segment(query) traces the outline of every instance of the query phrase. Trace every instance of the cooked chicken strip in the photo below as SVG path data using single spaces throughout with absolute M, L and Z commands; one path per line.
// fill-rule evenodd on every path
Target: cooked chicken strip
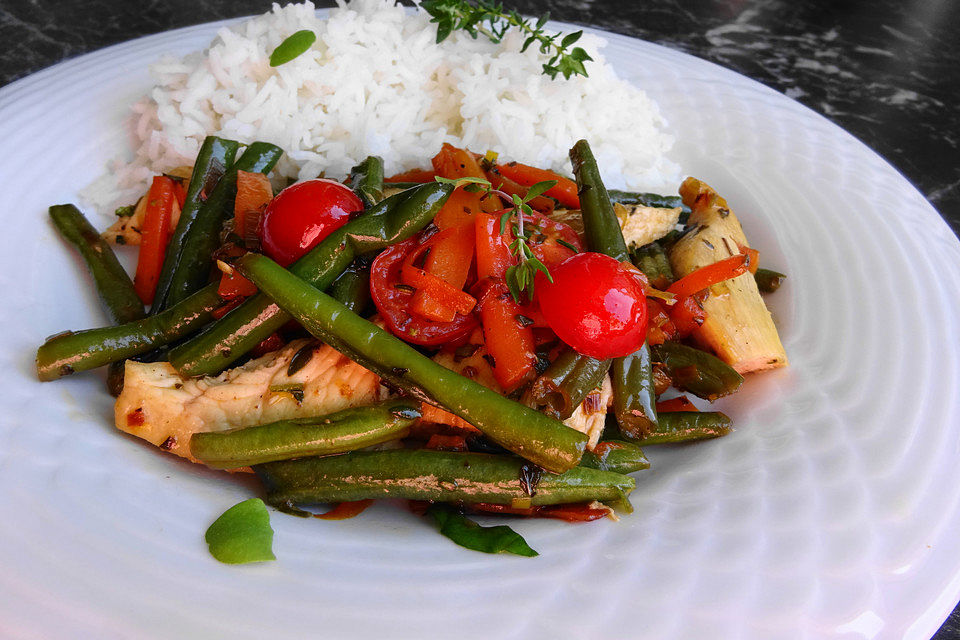
M 592 451 L 598 443 L 605 425 L 606 414 L 613 401 L 612 384 L 610 377 L 606 374 L 600 387 L 588 393 L 580 405 L 576 408 L 571 416 L 562 422 L 566 425 L 590 437 L 586 447 Z
M 294 341 L 278 351 L 256 359 L 214 377 L 188 378 L 180 376 L 168 362 L 146 363 L 126 361 L 124 387 L 115 405 L 116 427 L 190 460 L 189 439 L 193 433 L 223 430 L 272 422 L 277 420 L 321 415 L 374 402 L 384 396 L 378 376 L 351 361 L 330 347 L 307 339 Z M 306 357 L 307 350 L 297 359 L 306 363 L 291 375 L 286 375 L 291 361 L 301 349 L 312 349 L 312 356 Z M 294 385 L 295 392 L 279 391 L 276 387 Z M 303 385 L 302 400 L 296 385 Z

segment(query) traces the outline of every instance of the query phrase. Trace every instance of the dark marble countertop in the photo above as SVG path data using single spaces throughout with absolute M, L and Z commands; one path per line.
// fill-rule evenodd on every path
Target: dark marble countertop
M 527 14 L 540 14 L 549 9 L 554 19 L 586 24 L 666 45 L 728 67 L 786 94 L 836 122 L 885 157 L 923 193 L 960 235 L 960 41 L 955 35 L 960 25 L 960 3 L 955 0 L 806 0 L 566 0 L 512 0 L 508 4 Z M 193 24 L 264 12 L 270 3 L 260 0 L 147 0 L 135 3 L 122 0 L 72 0 L 48 4 L 34 0 L 0 0 L 0 86 L 67 58 L 133 38 Z M 960 639 L 960 606 L 935 636 L 936 640 Z

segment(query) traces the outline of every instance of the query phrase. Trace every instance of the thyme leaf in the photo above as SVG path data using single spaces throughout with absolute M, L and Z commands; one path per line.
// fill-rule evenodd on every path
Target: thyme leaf
M 441 42 L 457 30 L 464 30 L 475 39 L 481 35 L 496 43 L 500 43 L 509 29 L 516 28 L 526 36 L 521 49 L 521 53 L 536 43 L 541 54 L 549 57 L 542 67 L 542 72 L 554 80 L 559 73 L 567 80 L 574 75 L 588 76 L 584 63 L 593 60 L 583 48 L 573 46 L 583 35 L 582 30 L 567 34 L 557 33 L 550 35 L 543 29 L 550 17 L 548 12 L 535 21 L 524 18 L 515 10 L 506 10 L 501 3 L 490 0 L 423 0 L 420 6 L 431 16 L 431 22 L 437 24 L 437 43 Z

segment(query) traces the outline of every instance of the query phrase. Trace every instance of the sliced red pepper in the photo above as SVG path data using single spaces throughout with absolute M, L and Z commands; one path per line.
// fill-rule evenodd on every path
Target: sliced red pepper
M 286 343 L 279 333 L 274 332 L 255 346 L 251 351 L 251 355 L 255 358 L 278 350 L 283 347 Z
M 682 395 L 678 397 L 656 403 L 656 412 L 659 413 L 689 411 L 700 411 L 686 396 Z
M 746 273 L 749 269 L 749 256 L 744 254 L 738 254 L 709 265 L 700 268 L 687 275 L 673 283 L 666 291 L 682 298 L 690 296 L 711 286 Z
M 457 188 L 449 197 L 434 219 L 434 223 L 440 230 L 471 224 L 476 213 L 481 211 L 480 195 L 474 192 L 470 192 L 463 188 Z
M 408 342 L 425 346 L 436 346 L 465 338 L 478 326 L 476 313 L 458 314 L 451 322 L 434 322 L 410 313 L 410 307 L 414 289 L 400 280 L 405 258 L 425 241 L 422 234 L 385 249 L 375 260 L 371 267 L 371 296 L 386 326 L 392 333 Z
M 417 290 L 411 302 L 410 310 L 427 319 L 442 322 L 451 322 L 457 313 L 465 315 L 470 313 L 476 305 L 476 300 L 467 293 L 415 264 L 425 251 L 432 248 L 432 239 L 409 252 L 404 259 L 401 271 L 401 282 Z
M 175 181 L 165 176 L 158 176 L 153 178 L 152 184 L 148 192 L 139 257 L 134 282 L 136 292 L 143 303 L 147 305 L 152 304 L 163 263 L 166 249 L 173 232 L 172 215 L 176 204 Z
M 508 268 L 516 264 L 516 260 L 512 254 L 509 245 L 512 240 L 512 235 L 500 234 L 500 222 L 498 216 L 483 213 L 479 213 L 475 218 L 475 227 L 477 270 L 477 276 L 481 279 L 488 277 L 503 278 Z
M 437 175 L 445 178 L 452 179 L 471 177 L 485 179 L 485 175 L 475 155 L 465 150 L 454 147 L 448 143 L 444 143 L 439 153 L 431 160 Z M 494 194 L 481 199 L 481 210 L 488 212 L 498 211 L 502 207 L 499 197 Z
M 651 347 L 676 338 L 677 331 L 670 318 L 665 306 L 655 299 L 647 298 L 646 302 L 648 313 L 648 325 L 646 341 Z
M 424 264 L 423 271 L 442 280 L 457 290 L 462 289 L 466 283 L 473 260 L 475 239 L 472 220 L 468 220 L 467 224 L 442 230 L 430 239 L 424 248 L 430 248 Z M 434 287 L 418 287 L 411 302 L 411 311 L 429 319 L 440 321 L 451 321 L 459 308 L 449 305 L 449 298 L 445 295 L 439 297 L 434 291 Z M 412 281 L 407 283 L 416 286 Z
M 534 376 L 536 363 L 535 344 L 532 327 L 521 318 L 523 309 L 513 299 L 503 281 L 490 278 L 479 283 L 479 311 L 487 353 L 490 357 L 494 377 L 506 393 L 510 393 Z
M 529 186 L 522 185 L 502 175 L 497 167 L 493 167 L 484 171 L 486 177 L 494 188 L 510 195 L 517 195 L 522 198 L 526 197 L 529 190 Z M 539 212 L 549 214 L 555 207 L 555 200 L 541 195 L 530 200 L 527 204 Z
M 467 451 L 467 446 L 465 438 L 459 435 L 448 435 L 436 433 L 431 435 L 424 448 L 433 450 L 461 452 Z
M 739 252 L 748 256 L 749 262 L 749 272 L 754 275 L 759 267 L 759 251 L 755 249 L 748 247 L 738 243 Z
M 491 513 L 529 517 L 551 518 L 564 520 L 570 522 L 583 522 L 596 520 L 609 515 L 610 509 L 604 506 L 597 507 L 590 503 L 525 507 L 515 507 L 504 504 L 480 503 L 472 503 L 466 506 L 474 512 L 483 513 Z
M 688 336 L 703 324 L 706 318 L 706 314 L 704 310 L 697 301 L 695 296 L 676 299 L 675 304 L 670 308 L 669 313 L 670 320 L 676 329 L 676 338 L 683 338 Z
M 496 169 L 505 177 L 510 179 L 521 185 L 528 187 L 540 182 L 551 180 L 556 180 L 558 184 L 545 192 L 545 195 L 556 200 L 566 207 L 572 209 L 579 209 L 580 205 L 576 183 L 572 180 L 548 170 L 533 167 L 515 162 L 496 165 Z
M 227 273 L 222 273 L 221 280 L 218 289 L 218 293 L 224 300 L 231 300 L 237 298 L 244 298 L 257 293 L 258 289 L 254 284 L 240 274 L 237 270 Z
M 239 170 L 237 174 L 237 193 L 234 206 L 234 232 L 240 237 L 246 240 L 248 236 L 258 236 L 260 231 L 258 222 L 265 208 L 273 198 L 272 186 L 269 180 L 264 174 Z M 248 225 L 254 227 L 248 229 Z
M 357 516 L 373 504 L 374 500 L 369 499 L 346 502 L 341 502 L 325 513 L 319 514 L 314 514 L 314 517 L 326 520 L 342 520 L 351 518 Z
M 436 171 L 423 169 L 413 169 L 383 179 L 385 183 L 409 182 L 412 183 L 426 183 L 433 182 L 436 175 Z

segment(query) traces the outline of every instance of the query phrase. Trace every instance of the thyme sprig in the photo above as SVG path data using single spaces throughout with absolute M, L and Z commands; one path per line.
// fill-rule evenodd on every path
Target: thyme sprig
M 486 0 L 424 0 L 420 5 L 431 17 L 431 22 L 437 24 L 437 43 L 443 42 L 454 30 L 464 30 L 475 39 L 481 34 L 496 44 L 500 42 L 509 29 L 517 27 L 526 37 L 520 52 L 524 52 L 536 42 L 541 53 L 550 56 L 541 71 L 553 80 L 560 73 L 567 79 L 574 75 L 588 76 L 584 63 L 593 60 L 583 48 L 573 46 L 583 34 L 582 30 L 568 34 L 556 33 L 549 36 L 543 28 L 549 19 L 548 12 L 535 21 L 523 18 L 517 11 L 504 9 L 502 3 Z
M 532 300 L 535 288 L 535 279 L 537 272 L 542 272 L 551 284 L 553 279 L 548 269 L 536 256 L 528 243 L 536 229 L 524 224 L 525 216 L 533 217 L 533 212 L 528 202 L 541 195 L 556 185 L 557 181 L 553 180 L 540 182 L 531 186 L 523 198 L 515 194 L 507 194 L 493 188 L 488 179 L 469 177 L 450 179 L 437 176 L 435 181 L 454 185 L 470 191 L 496 195 L 512 203 L 512 207 L 506 208 L 501 215 L 499 221 L 500 233 L 505 234 L 509 226 L 515 239 L 509 245 L 511 252 L 517 259 L 517 264 L 508 267 L 505 273 L 505 282 L 514 300 L 519 304 L 525 293 L 526 300 Z

